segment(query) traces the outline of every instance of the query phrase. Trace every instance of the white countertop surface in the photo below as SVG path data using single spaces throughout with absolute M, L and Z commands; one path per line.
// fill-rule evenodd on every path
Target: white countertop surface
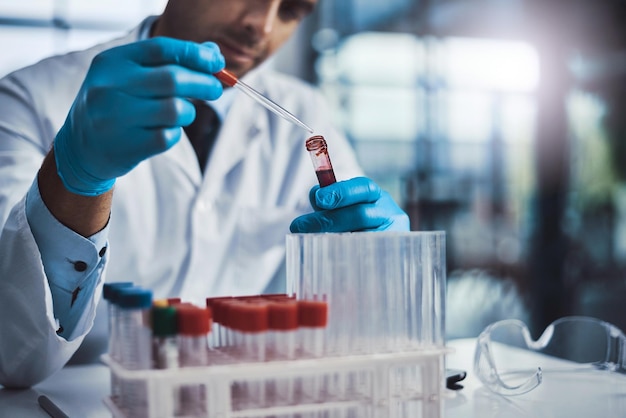
M 446 367 L 468 371 L 468 377 L 462 382 L 463 389 L 456 391 L 447 391 L 444 403 L 444 416 L 448 418 L 532 417 L 541 418 L 609 417 L 626 417 L 626 375 L 611 374 L 607 372 L 580 375 L 575 373 L 545 374 L 543 382 L 538 388 L 526 394 L 512 397 L 503 397 L 487 390 L 474 375 L 472 369 L 475 339 L 452 340 L 447 345 L 456 351 L 446 357 Z M 32 389 L 19 391 L 0 389 L 0 417 L 49 417 L 37 404 L 37 397 L 42 394 L 47 396 L 72 418 L 110 418 L 111 415 L 102 400 L 109 394 L 110 380 L 108 368 L 102 364 L 81 366 L 68 366 Z M 549 370 L 549 364 L 542 363 L 543 370 Z M 538 357 L 537 362 L 546 362 L 544 358 Z

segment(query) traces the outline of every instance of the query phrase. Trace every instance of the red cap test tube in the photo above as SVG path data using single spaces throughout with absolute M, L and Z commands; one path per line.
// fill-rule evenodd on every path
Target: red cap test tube
M 210 336 L 211 348 L 221 348 L 226 347 L 229 343 L 227 340 L 227 335 L 228 331 L 225 327 L 225 303 L 234 299 L 232 296 L 227 296 L 223 297 L 206 297 L 206 306 L 212 310 L 214 329 Z
M 211 311 L 207 308 L 201 308 L 196 306 L 180 304 L 176 305 L 177 313 L 177 322 L 180 341 L 181 366 L 203 366 L 208 365 L 208 348 L 207 337 L 211 330 Z
M 268 305 L 269 327 L 271 331 L 271 340 L 270 344 L 271 358 L 281 360 L 290 360 L 295 358 L 296 349 L 295 344 L 295 333 L 299 326 L 298 317 L 298 304 L 295 300 L 286 299 L 278 301 L 271 301 Z
M 229 303 L 229 313 L 233 320 L 233 325 L 239 337 L 237 340 L 241 342 L 241 357 L 243 361 L 262 362 L 266 360 L 266 335 L 269 327 L 268 320 L 268 303 L 260 299 L 246 299 L 232 302 Z M 260 407 L 266 404 L 266 388 L 264 382 L 256 381 L 248 381 L 239 386 L 239 391 L 233 395 L 235 404 L 238 398 L 247 405 L 253 407 Z
M 324 355 L 324 329 L 327 325 L 328 321 L 328 305 L 326 301 L 312 300 L 300 300 L 298 303 L 298 320 L 300 328 L 303 332 L 302 345 L 302 352 L 315 357 L 320 357 Z
M 269 352 L 268 357 L 272 360 L 292 360 L 296 358 L 296 338 L 299 326 L 298 315 L 298 302 L 294 299 L 286 297 L 282 298 L 271 298 L 268 304 L 268 319 L 270 331 L 268 348 Z M 289 377 L 275 380 L 268 390 L 268 393 L 272 394 L 273 403 L 289 405 L 293 404 L 296 395 L 295 382 L 294 378 Z
M 210 362 L 209 358 L 208 335 L 211 329 L 211 311 L 207 308 L 202 308 L 192 305 L 181 304 L 176 305 L 177 315 L 177 321 L 179 336 L 179 342 L 180 366 L 187 367 L 207 366 Z M 207 411 L 205 389 L 205 385 L 199 384 L 181 386 L 181 404 L 182 414 L 187 415 L 206 415 Z
M 328 305 L 326 301 L 316 300 L 298 300 L 298 319 L 301 335 L 301 352 L 306 357 L 320 358 L 325 355 L 325 328 L 328 323 Z M 309 378 L 302 381 L 302 389 L 304 396 L 313 402 L 320 402 L 322 399 L 322 377 L 313 375 Z

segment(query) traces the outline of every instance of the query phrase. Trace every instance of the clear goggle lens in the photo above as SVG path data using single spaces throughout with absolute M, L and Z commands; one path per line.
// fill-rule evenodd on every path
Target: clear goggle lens
M 609 323 L 590 317 L 573 316 L 559 319 L 548 326 L 537 340 L 533 340 L 527 326 L 519 320 L 503 320 L 490 325 L 478 336 L 474 362 L 474 371 L 483 384 L 491 390 L 502 395 L 519 395 L 530 391 L 540 385 L 544 377 L 544 372 L 578 372 L 592 370 L 605 370 L 626 373 L 626 338 L 621 330 Z M 546 371 L 537 361 L 537 353 L 550 357 L 550 368 Z

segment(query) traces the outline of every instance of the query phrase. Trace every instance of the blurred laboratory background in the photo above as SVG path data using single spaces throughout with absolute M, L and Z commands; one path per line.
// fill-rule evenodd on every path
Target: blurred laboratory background
M 338 125 L 350 139 L 367 174 L 389 191 L 410 216 L 412 230 L 445 230 L 447 234 L 448 306 L 446 326 L 448 337 L 476 336 L 485 325 L 497 319 L 514 317 L 526 320 L 537 331 L 558 317 L 575 314 L 599 317 L 626 329 L 626 116 L 626 25 L 626 1 L 610 0 L 319 0 L 317 10 L 273 61 L 275 67 L 319 86 L 329 102 Z M 138 24 L 144 15 L 160 13 L 166 0 L 109 0 L 101 3 L 76 0 L 1 0 L 0 5 L 0 43 L 3 47 L 0 76 L 52 54 L 85 47 L 122 33 Z

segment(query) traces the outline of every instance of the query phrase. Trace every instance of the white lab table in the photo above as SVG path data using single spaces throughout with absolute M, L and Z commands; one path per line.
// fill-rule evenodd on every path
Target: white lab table
M 464 388 L 458 391 L 446 393 L 444 404 L 444 417 L 449 418 L 533 417 L 540 418 L 613 417 L 626 417 L 626 375 L 599 373 L 579 375 L 575 374 L 544 374 L 544 382 L 532 392 L 514 397 L 504 397 L 488 391 L 473 374 L 472 367 L 475 339 L 452 340 L 447 345 L 456 351 L 446 357 L 447 367 L 467 370 L 468 376 L 462 383 Z M 0 417 L 49 417 L 38 405 L 37 397 L 43 393 L 52 400 L 68 415 L 73 418 L 110 418 L 110 414 L 102 401 L 109 392 L 109 370 L 103 365 L 68 366 L 32 389 L 19 391 L 0 389 Z M 543 357 L 536 360 L 548 371 L 549 365 Z
M 464 388 L 456 393 L 455 397 L 445 401 L 445 418 L 520 418 L 524 417 L 543 418 L 626 417 L 626 375 L 599 371 L 582 373 L 572 372 L 554 373 L 550 371 L 563 364 L 564 360 L 557 360 L 535 354 L 527 354 L 524 358 L 517 353 L 511 353 L 511 361 L 526 368 L 531 364 L 535 367 L 541 366 L 544 371 L 542 384 L 527 394 L 515 396 L 503 396 L 495 394 L 483 386 L 473 372 L 472 367 L 474 355 L 475 339 L 463 339 L 449 342 L 448 346 L 456 349 L 456 353 L 447 357 L 447 368 L 460 368 L 468 371 L 468 377 L 462 383 Z

